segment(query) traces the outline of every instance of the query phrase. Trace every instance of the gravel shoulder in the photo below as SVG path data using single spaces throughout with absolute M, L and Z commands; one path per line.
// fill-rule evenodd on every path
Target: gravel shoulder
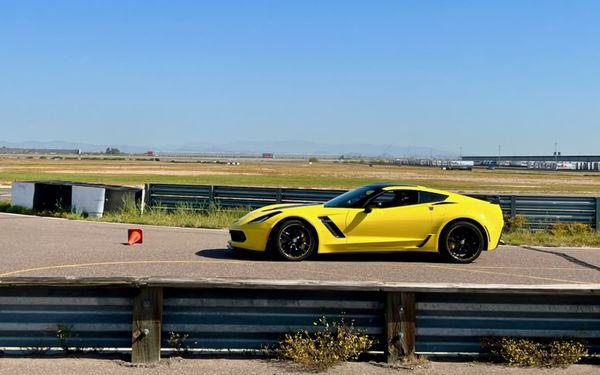
M 289 364 L 271 360 L 255 359 L 174 359 L 163 360 L 157 365 L 136 367 L 124 361 L 106 359 L 84 358 L 0 358 L 0 375 L 21 374 L 25 375 L 32 374 L 76 374 L 97 375 L 110 373 L 115 375 L 124 374 L 232 374 L 287 374 L 308 374 Z M 442 362 L 432 361 L 414 369 L 394 368 L 384 364 L 362 362 L 358 363 L 347 363 L 337 367 L 325 373 L 329 375 L 346 374 L 388 374 L 441 375 L 458 374 L 462 375 L 505 374 L 553 374 L 578 375 L 599 373 L 600 366 L 587 364 L 570 366 L 569 368 L 547 369 L 511 367 L 473 362 Z

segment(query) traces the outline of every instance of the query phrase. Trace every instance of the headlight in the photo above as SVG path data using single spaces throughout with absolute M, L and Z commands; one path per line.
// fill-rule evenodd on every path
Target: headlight
M 250 221 L 249 224 L 256 223 L 260 223 L 265 221 L 272 217 L 281 213 L 283 211 L 275 211 L 258 217 Z

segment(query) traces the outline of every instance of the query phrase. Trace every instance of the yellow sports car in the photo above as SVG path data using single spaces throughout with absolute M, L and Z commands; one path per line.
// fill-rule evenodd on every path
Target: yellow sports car
M 449 262 L 468 263 L 476 259 L 482 251 L 495 249 L 499 242 L 504 223 L 501 208 L 497 202 L 491 202 L 454 193 L 417 186 L 383 183 L 364 186 L 345 193 L 323 204 L 279 204 L 267 206 L 250 212 L 231 226 L 230 231 L 231 239 L 229 248 L 271 252 L 285 260 L 298 261 L 305 259 L 316 253 L 380 252 L 409 251 L 440 252 Z

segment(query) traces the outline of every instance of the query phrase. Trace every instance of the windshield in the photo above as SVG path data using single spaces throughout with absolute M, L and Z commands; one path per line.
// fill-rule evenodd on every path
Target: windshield
M 353 190 L 349 191 L 325 203 L 324 207 L 345 208 L 358 208 L 362 207 L 373 195 L 379 193 L 382 189 L 371 186 L 364 186 Z

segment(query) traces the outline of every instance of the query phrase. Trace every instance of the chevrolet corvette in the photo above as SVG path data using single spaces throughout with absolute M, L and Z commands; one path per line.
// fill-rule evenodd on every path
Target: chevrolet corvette
M 345 193 L 323 204 L 274 204 L 252 211 L 233 224 L 230 229 L 229 248 L 271 252 L 283 260 L 300 261 L 318 253 L 381 252 L 408 251 L 438 252 L 448 261 L 458 263 L 469 263 L 478 258 L 481 252 L 495 249 L 498 245 L 504 224 L 502 212 L 499 203 L 419 186 L 383 183 L 364 186 Z

